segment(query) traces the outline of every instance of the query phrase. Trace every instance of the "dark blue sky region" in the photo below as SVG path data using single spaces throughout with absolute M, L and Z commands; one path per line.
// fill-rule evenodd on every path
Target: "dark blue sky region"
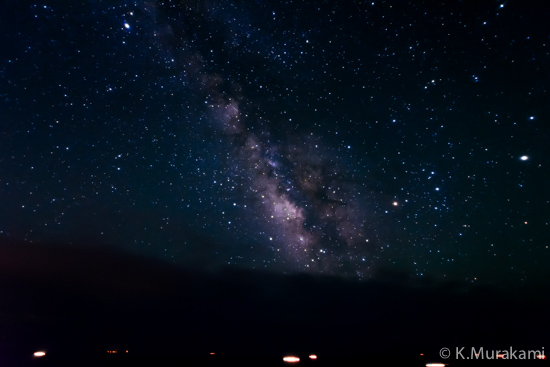
M 281 273 L 305 272 L 369 280 L 396 272 L 410 279 L 456 280 L 476 284 L 521 284 L 547 281 L 550 237 L 549 110 L 550 28 L 543 2 L 503 1 L 211 1 L 173 1 L 7 2 L 1 6 L 0 111 L 0 236 L 2 240 L 67 244 L 96 243 L 198 269 L 234 267 Z

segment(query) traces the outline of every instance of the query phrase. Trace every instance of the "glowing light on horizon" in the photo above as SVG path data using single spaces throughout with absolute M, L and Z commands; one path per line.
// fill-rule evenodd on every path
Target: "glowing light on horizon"
M 283 356 L 283 361 L 289 363 L 296 363 L 300 361 L 300 359 L 299 357 L 291 356 L 285 356 L 284 358 Z
M 441 363 L 428 363 L 427 362 L 426 367 L 445 367 L 445 364 Z
M 46 355 L 47 354 L 43 351 L 37 351 L 32 354 L 36 357 L 42 357 Z
M 317 355 L 313 354 L 311 354 L 310 356 L 309 354 L 309 359 L 314 360 L 318 359 L 317 358 Z

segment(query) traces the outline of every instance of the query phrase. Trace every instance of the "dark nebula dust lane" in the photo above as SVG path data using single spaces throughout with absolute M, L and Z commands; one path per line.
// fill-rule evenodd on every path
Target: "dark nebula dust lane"
M 550 45 L 544 5 L 540 2 L 468 2 L 320 1 L 126 1 L 77 3 L 9 1 L 1 6 L 0 111 L 0 241 L 35 244 L 58 243 L 77 248 L 87 242 L 200 270 L 231 268 L 379 280 L 388 274 L 400 274 L 410 280 L 460 281 L 475 285 L 545 283 L 548 275 L 550 222 L 548 73 Z

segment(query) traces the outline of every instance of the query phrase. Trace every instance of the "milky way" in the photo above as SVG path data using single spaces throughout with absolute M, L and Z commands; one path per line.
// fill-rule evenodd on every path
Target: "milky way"
M 365 217 L 356 206 L 359 200 L 351 192 L 354 186 L 345 182 L 354 179 L 344 170 L 337 168 L 343 162 L 327 162 L 323 157 L 330 154 L 322 149 L 323 141 L 311 138 L 312 134 L 289 132 L 281 139 L 271 138 L 268 126 L 252 129 L 248 125 L 250 120 L 261 120 L 264 116 L 250 115 L 241 112 L 240 105 L 251 103 L 238 84 L 226 80 L 219 74 L 208 72 L 204 66 L 204 57 L 198 53 L 182 51 L 178 56 L 168 50 L 170 45 L 165 45 L 168 56 L 175 62 L 183 65 L 186 83 L 192 94 L 204 100 L 205 121 L 210 125 L 212 136 L 220 138 L 219 142 L 225 145 L 230 166 L 229 173 L 240 178 L 247 187 L 247 197 L 233 204 L 251 208 L 251 213 L 245 214 L 244 220 L 254 222 L 259 229 L 257 240 L 273 253 L 273 262 L 282 262 L 282 269 L 301 270 L 331 271 L 335 264 L 340 264 L 344 252 L 353 260 L 359 253 L 368 254 L 363 222 Z M 356 272 L 362 276 L 364 271 L 361 266 Z M 235 43 L 230 39 L 225 39 L 224 43 Z M 167 25 L 160 25 L 164 29 L 172 29 Z M 210 9 L 205 6 L 204 10 L 207 14 Z M 156 21 L 155 28 L 160 26 Z M 183 43 L 189 44 L 184 38 Z

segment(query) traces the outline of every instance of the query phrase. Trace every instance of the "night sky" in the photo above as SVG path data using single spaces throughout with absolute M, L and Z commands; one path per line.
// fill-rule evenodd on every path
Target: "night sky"
M 12 264 L 7 276 L 41 274 L 38 260 L 22 261 L 37 248 L 40 255 L 57 246 L 69 251 L 89 251 L 131 261 L 136 257 L 183 271 L 213 272 L 242 271 L 283 276 L 333 277 L 353 282 L 456 282 L 470 286 L 512 287 L 549 284 L 550 236 L 550 40 L 549 11 L 544 1 L 217 1 L 3 1 L 0 11 L 0 243 L 24 247 L 23 256 L 4 249 L 3 265 Z M 80 262 L 101 267 L 105 260 L 79 255 Z M 45 257 L 62 270 L 71 261 Z M 77 272 L 74 263 L 66 274 Z
M 544 264 L 549 258 L 550 215 L 548 95 L 550 42 L 544 2 L 495 1 L 408 2 L 278 1 L 152 1 L 28 2 L 7 1 L 2 12 L 2 55 L 0 67 L 1 122 L 0 232 L 1 238 L 30 242 L 51 241 L 77 245 L 84 239 L 192 267 L 215 269 L 224 266 L 263 269 L 277 273 L 302 272 L 372 279 L 384 268 L 415 278 L 450 279 L 483 284 L 530 282 L 549 274 Z

